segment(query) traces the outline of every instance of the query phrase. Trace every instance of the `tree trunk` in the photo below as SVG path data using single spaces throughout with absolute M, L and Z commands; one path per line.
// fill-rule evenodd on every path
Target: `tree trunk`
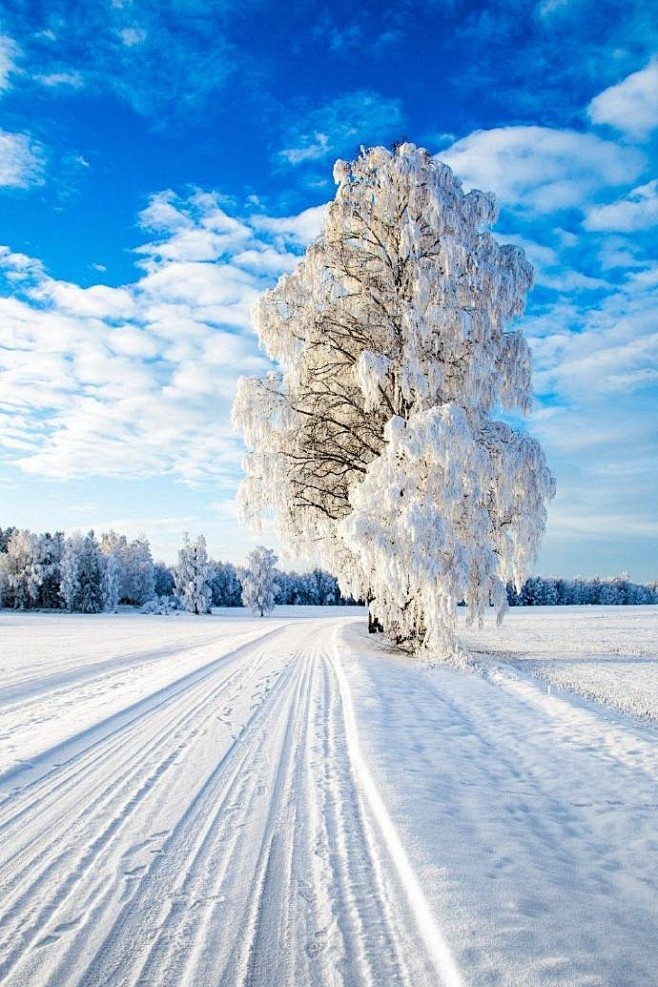
M 368 610 L 368 630 L 370 634 L 374 633 L 379 632 L 383 633 L 383 627 L 378 619 L 374 617 L 370 609 L 370 604 L 373 600 L 369 599 L 367 600 Z

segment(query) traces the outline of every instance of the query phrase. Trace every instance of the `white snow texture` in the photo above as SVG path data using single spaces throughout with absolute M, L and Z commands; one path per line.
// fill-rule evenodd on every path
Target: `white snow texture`
M 0 981 L 4 987 L 531 987 L 652 987 L 658 967 L 656 818 L 658 686 L 658 607 L 513 609 L 502 642 L 515 653 L 512 667 L 500 651 L 491 658 L 492 628 L 469 632 L 482 675 L 390 655 L 366 631 L 363 609 L 279 607 L 267 621 L 233 609 L 203 619 L 181 612 L 167 616 L 3 612 L 0 675 Z M 538 662 L 588 689 L 598 668 L 601 699 L 634 688 L 655 721 L 636 719 L 525 674 Z

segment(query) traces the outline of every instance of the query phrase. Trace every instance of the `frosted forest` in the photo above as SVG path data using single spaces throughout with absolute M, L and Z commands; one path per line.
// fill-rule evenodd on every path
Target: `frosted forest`
M 341 594 L 337 578 L 318 568 L 300 572 L 282 570 L 272 550 L 261 546 L 248 556 L 243 567 L 209 557 L 203 534 L 192 540 L 185 535 L 175 566 L 152 560 L 150 542 L 144 537 L 129 541 L 125 535 L 110 531 L 97 538 L 93 531 L 66 537 L 61 532 L 39 534 L 10 527 L 0 530 L 0 606 L 16 610 L 65 610 L 84 613 L 108 612 L 118 607 L 139 607 L 146 613 L 170 613 L 180 610 L 205 614 L 213 607 L 246 607 L 260 613 L 260 599 L 265 603 L 264 612 L 269 614 L 274 606 L 348 606 L 358 602 Z M 658 583 L 638 584 L 623 573 L 613 577 L 574 578 L 530 576 L 518 592 L 511 581 L 506 584 L 508 606 L 638 605 L 658 603 Z

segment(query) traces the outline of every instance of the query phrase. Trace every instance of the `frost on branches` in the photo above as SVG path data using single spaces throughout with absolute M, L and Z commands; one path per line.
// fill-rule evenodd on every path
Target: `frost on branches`
M 189 536 L 185 532 L 183 548 L 178 552 L 178 563 L 174 570 L 175 594 L 185 610 L 197 614 L 205 614 L 210 612 L 212 600 L 212 593 L 211 582 L 214 570 L 208 560 L 205 537 L 200 534 L 194 543 L 190 542 Z
M 277 561 L 277 557 L 273 551 L 262 546 L 259 546 L 248 555 L 246 567 L 241 571 L 242 593 L 242 601 L 244 605 L 262 616 L 274 610 L 277 586 L 275 578 L 275 568 Z
M 474 190 L 466 194 L 449 168 L 409 143 L 390 152 L 381 147 L 364 151 L 354 163 L 337 162 L 334 172 L 338 187 L 323 233 L 294 270 L 259 301 L 254 323 L 266 351 L 282 370 L 260 379 L 242 378 L 234 406 L 234 418 L 249 448 L 240 496 L 243 515 L 250 519 L 276 512 L 279 536 L 290 552 L 315 554 L 338 577 L 342 593 L 371 601 L 371 611 L 395 642 L 441 655 L 453 651 L 456 605 L 464 599 L 469 620 L 479 620 L 491 601 L 501 619 L 506 608 L 506 581 L 521 585 L 538 550 L 554 482 L 537 441 L 493 418 L 499 409 L 527 413 L 531 403 L 531 361 L 526 339 L 508 324 L 522 310 L 533 272 L 520 248 L 498 244 L 487 230 L 496 215 L 493 196 Z

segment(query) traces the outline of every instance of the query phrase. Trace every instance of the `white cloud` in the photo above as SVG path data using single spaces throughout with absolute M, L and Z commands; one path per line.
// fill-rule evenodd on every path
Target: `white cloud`
M 295 165 L 310 161 L 321 160 L 333 152 L 330 142 L 329 135 L 316 130 L 308 134 L 300 135 L 300 146 L 280 150 L 280 156 L 290 164 Z M 357 131 L 351 128 L 351 135 L 356 137 Z
M 632 232 L 649 229 L 658 224 L 658 179 L 631 190 L 627 196 L 612 203 L 594 206 L 589 209 L 584 222 L 585 229 L 596 231 Z
M 135 252 L 163 259 L 174 260 L 182 262 L 201 262 L 214 260 L 219 255 L 242 242 L 244 238 L 249 236 L 248 230 L 233 237 L 229 234 L 219 234 L 206 229 L 193 228 L 178 230 L 174 236 L 168 237 L 164 242 L 150 243 L 138 248 Z
M 628 76 L 619 83 L 606 89 L 591 101 L 588 108 L 588 114 L 594 124 L 608 124 L 632 138 L 645 139 L 658 125 L 658 59 L 653 59 L 645 68 Z
M 0 35 L 0 92 L 8 90 L 11 86 L 10 75 L 16 71 L 18 57 L 20 56 L 20 49 L 14 40 L 4 35 Z
M 127 47 L 133 47 L 141 44 L 147 39 L 147 32 L 143 29 L 135 27 L 130 27 L 124 29 L 119 32 L 120 37 L 123 43 Z
M 44 278 L 39 285 L 30 292 L 31 296 L 41 301 L 48 301 L 61 312 L 81 317 L 88 317 L 106 320 L 127 319 L 135 313 L 135 303 L 129 291 L 122 288 L 114 288 L 103 285 L 95 285 L 88 288 L 82 288 L 75 284 Z
M 291 270 L 297 262 L 298 258 L 290 254 L 280 252 L 271 247 L 259 247 L 244 250 L 234 256 L 235 264 L 250 271 L 267 275 L 280 275 Z
M 77 90 L 83 86 L 83 80 L 81 74 L 77 72 L 53 72 L 51 73 L 36 75 L 35 80 L 46 87 L 51 88 L 62 86 L 67 86 Z
M 526 328 L 531 337 L 535 369 L 535 385 L 540 392 L 557 394 L 560 399 L 580 408 L 601 397 L 613 400 L 640 392 L 658 384 L 658 333 L 655 322 L 655 290 L 658 273 L 658 267 L 629 272 L 624 282 L 614 290 L 611 285 L 600 304 L 578 308 L 575 303 L 563 299 L 548 307 L 541 316 L 526 319 Z
M 244 450 L 227 422 L 236 382 L 241 373 L 262 374 L 269 364 L 258 350 L 250 325 L 250 309 L 262 290 L 272 284 L 275 277 L 297 261 L 275 221 L 262 216 L 260 225 L 239 221 L 225 212 L 219 197 L 197 192 L 185 201 L 168 192 L 154 198 L 141 218 L 159 238 L 140 249 L 142 273 L 134 283 L 118 287 L 95 285 L 88 288 L 51 278 L 39 262 L 0 246 L 0 273 L 5 279 L 7 297 L 0 297 L 0 442 L 4 460 L 31 474 L 61 479 L 92 476 L 131 478 L 169 474 L 194 485 L 207 480 L 226 485 L 233 484 Z M 308 217 L 286 217 L 285 231 L 305 228 Z
M 642 252 L 640 246 L 627 237 L 609 235 L 602 239 L 598 255 L 599 262 L 602 269 L 606 271 L 611 271 L 618 269 L 630 270 L 643 267 Z
M 152 230 L 165 233 L 181 229 L 194 229 L 194 221 L 182 208 L 178 208 L 176 203 L 180 201 L 175 192 L 167 190 L 151 196 L 147 207 L 139 214 L 140 224 L 143 229 Z
M 43 152 L 41 146 L 23 134 L 10 133 L 0 130 L 0 187 L 17 187 L 24 188 L 43 182 Z
M 198 191 L 184 201 L 169 190 L 152 197 L 147 208 L 140 213 L 140 223 L 143 229 L 160 234 L 160 238 L 138 248 L 136 252 L 159 262 L 165 260 L 194 262 L 215 260 L 223 254 L 234 253 L 236 248 L 249 243 L 252 237 L 252 231 L 248 226 L 232 217 L 226 212 L 218 196 Z
M 549 213 L 562 208 L 582 207 L 593 195 L 603 189 L 625 185 L 640 174 L 645 162 L 642 154 L 634 148 L 622 147 L 591 134 L 532 126 L 520 126 L 477 131 L 460 140 L 437 156 L 448 164 L 468 188 L 476 187 L 486 191 L 493 191 L 504 205 L 538 213 Z
M 254 216 L 250 221 L 256 229 L 268 232 L 276 236 L 277 243 L 284 245 L 290 244 L 302 247 L 308 246 L 322 231 L 325 219 L 327 206 L 324 204 L 319 206 L 311 207 L 294 216 L 282 217 Z

